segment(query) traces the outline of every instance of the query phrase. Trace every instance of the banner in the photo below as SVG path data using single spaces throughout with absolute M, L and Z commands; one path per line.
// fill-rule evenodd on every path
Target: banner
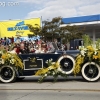
M 41 23 L 40 18 L 33 18 L 33 19 L 19 20 L 14 20 L 4 21 L 0 21 L 0 36 L 1 38 L 8 37 L 13 37 L 11 36 L 15 37 L 19 35 L 22 37 L 27 37 L 29 33 L 30 34 L 34 34 L 33 33 L 29 31 L 29 29 L 27 25 L 28 24 L 32 25 L 34 27 L 36 25 L 42 26 L 41 25 Z

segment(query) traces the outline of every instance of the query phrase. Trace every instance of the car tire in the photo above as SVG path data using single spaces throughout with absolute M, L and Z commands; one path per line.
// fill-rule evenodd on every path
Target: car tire
M 81 73 L 83 78 L 87 81 L 92 82 L 98 81 L 100 77 L 100 66 L 94 62 L 88 62 L 86 63 L 82 66 L 82 68 Z
M 0 69 L 0 81 L 4 83 L 7 83 L 14 82 L 16 78 L 16 73 L 13 67 L 12 67 L 8 65 L 4 65 L 6 66 L 2 66 Z
M 58 64 L 59 62 L 60 66 L 58 69 L 60 71 L 65 74 L 71 74 L 73 72 L 75 65 L 75 61 L 74 57 L 73 57 L 69 55 L 65 55 L 61 56 L 58 60 Z

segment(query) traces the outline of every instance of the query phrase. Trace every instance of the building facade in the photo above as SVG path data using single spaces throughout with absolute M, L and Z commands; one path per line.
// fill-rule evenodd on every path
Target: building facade
M 59 26 L 62 27 L 69 25 L 71 26 L 75 25 L 81 27 L 79 28 L 84 28 L 84 33 L 89 35 L 92 40 L 93 38 L 93 42 L 94 41 L 99 38 L 100 38 L 100 15 L 98 14 L 99 15 L 94 15 L 84 16 L 76 17 L 66 18 L 62 18 L 62 22 L 64 23 Z

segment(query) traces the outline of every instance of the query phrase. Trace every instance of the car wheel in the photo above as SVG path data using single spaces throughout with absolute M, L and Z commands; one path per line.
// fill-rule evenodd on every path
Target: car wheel
M 2 66 L 0 69 L 0 81 L 6 83 L 13 82 L 16 78 L 16 74 L 14 68 L 8 65 L 4 65 L 6 66 Z
M 58 63 L 60 63 L 60 66 L 58 70 L 60 70 L 62 73 L 67 74 L 71 74 L 73 72 L 75 65 L 75 60 L 72 56 L 68 55 L 64 55 L 62 56 L 58 59 Z
M 82 77 L 87 81 L 93 82 L 94 81 L 98 81 L 98 80 L 100 77 L 100 69 L 99 65 L 94 62 L 89 62 L 85 63 L 82 67 L 81 74 L 82 72 Z

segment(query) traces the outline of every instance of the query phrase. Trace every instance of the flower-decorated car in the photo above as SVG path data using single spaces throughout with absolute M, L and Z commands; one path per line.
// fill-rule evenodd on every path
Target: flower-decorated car
M 79 50 L 75 50 L 74 53 L 72 49 L 71 51 L 58 51 L 51 53 L 40 53 L 24 54 L 18 54 L 20 55 L 9 53 L 0 53 L 0 81 L 6 83 L 12 82 L 16 80 L 17 79 L 22 79 L 26 77 L 33 77 L 35 75 L 41 75 L 36 73 L 40 70 L 44 71 L 43 70 L 46 68 L 48 69 L 46 73 L 44 73 L 46 77 L 46 75 L 51 75 L 55 76 L 60 75 L 64 75 L 62 76 L 66 75 L 65 76 L 73 73 L 74 68 L 75 64 L 75 57 L 76 57 L 78 53 L 79 55 Z M 47 64 L 47 61 L 50 61 L 51 58 L 52 60 L 51 66 L 48 62 Z M 53 74 L 52 74 L 48 72 L 53 72 Z M 42 74 L 41 74 L 42 76 L 44 75 Z M 55 75 L 54 74 L 55 72 Z

